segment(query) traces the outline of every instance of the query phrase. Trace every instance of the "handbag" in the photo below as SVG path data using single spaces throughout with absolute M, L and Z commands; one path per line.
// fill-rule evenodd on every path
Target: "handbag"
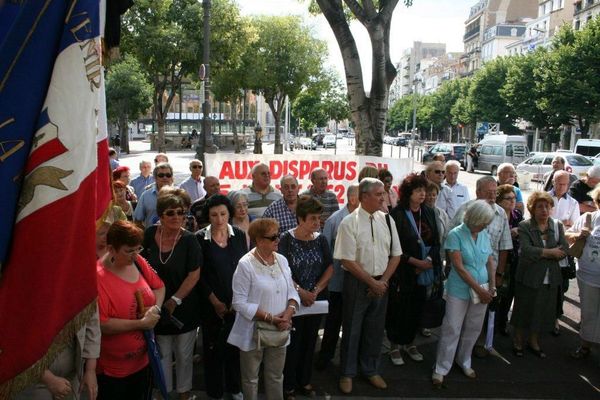
M 478 304 L 482 301 L 481 300 L 478 294 L 473 288 L 469 288 L 470 295 L 472 304 Z M 489 285 L 488 283 L 484 283 L 480 285 L 484 290 L 489 290 Z
M 446 300 L 443 298 L 444 286 L 440 275 L 437 282 L 433 284 L 432 290 L 430 295 L 423 305 L 420 324 L 421 327 L 428 329 L 436 328 L 442 325 L 442 322 L 445 315 Z
M 574 262 L 574 258 L 571 256 L 567 256 L 559 261 L 560 270 L 563 280 L 567 280 L 572 279 L 576 277 L 576 271 Z M 559 243 L 559 228 L 558 226 L 559 222 L 555 218 L 554 222 L 555 232 L 555 238 L 557 243 Z
M 586 238 L 584 237 L 576 240 L 568 249 L 568 255 L 577 258 L 581 258 L 586 242 Z M 585 219 L 583 228 L 591 229 L 591 224 L 592 214 L 588 212 L 583 215 Z
M 417 235 L 419 244 L 421 248 L 421 253 L 425 260 L 428 256 L 431 248 L 430 246 L 425 246 L 423 239 L 421 237 L 419 229 L 417 229 L 416 223 L 412 214 L 410 211 L 405 209 L 405 213 L 413 229 Z M 421 271 L 417 276 L 417 284 L 421 286 L 430 286 L 435 282 L 435 278 L 434 267 L 426 270 Z
M 265 347 L 280 347 L 285 346 L 289 339 L 290 331 L 288 330 L 281 331 L 274 325 L 265 321 L 255 321 L 255 328 L 253 338 L 256 342 L 257 350 L 260 350 Z M 289 297 L 287 279 L 276 257 L 274 258 L 286 282 L 286 299 Z

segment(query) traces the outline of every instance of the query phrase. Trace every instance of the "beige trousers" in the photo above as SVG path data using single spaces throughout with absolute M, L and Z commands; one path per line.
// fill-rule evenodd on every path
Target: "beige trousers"
M 271 347 L 248 351 L 240 351 L 240 361 L 242 388 L 244 400 L 256 400 L 258 396 L 258 386 L 260 365 L 264 362 L 264 383 L 266 400 L 283 400 L 283 370 L 285 362 L 286 350 L 286 346 L 275 348 Z

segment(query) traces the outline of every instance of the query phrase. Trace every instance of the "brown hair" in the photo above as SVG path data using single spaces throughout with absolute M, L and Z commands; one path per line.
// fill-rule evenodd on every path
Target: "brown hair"
M 106 237 L 106 241 L 107 245 L 111 245 L 115 250 L 119 250 L 124 245 L 132 247 L 139 246 L 143 240 L 143 231 L 132 222 L 119 220 L 113 223 L 108 230 Z
M 407 209 L 409 206 L 410 198 L 414 190 L 421 188 L 427 189 L 427 186 L 429 182 L 423 175 L 416 173 L 411 173 L 405 177 L 401 184 L 399 188 L 399 199 L 398 204 L 402 207 Z
M 554 207 L 554 202 L 551 196 L 547 192 L 541 191 L 534 191 L 529 197 L 527 201 L 527 208 L 530 214 L 533 216 L 533 212 L 538 202 L 546 202 L 551 208 Z
M 358 179 L 359 183 L 362 179 L 369 177 L 367 178 L 376 178 L 377 180 L 379 172 L 377 168 L 373 166 L 367 165 L 361 169 L 359 173 Z
M 498 186 L 496 192 L 496 203 L 500 203 L 505 195 L 511 193 L 515 193 L 514 186 L 510 184 L 504 184 Z
M 426 193 L 429 193 L 435 191 L 438 195 L 440 191 L 440 187 L 436 184 L 430 181 L 428 181 L 426 188 Z
M 323 211 L 323 206 L 321 202 L 313 197 L 309 195 L 303 195 L 299 197 L 296 207 L 296 215 L 299 220 L 301 219 L 303 220 L 310 214 L 321 214 Z
M 279 224 L 277 220 L 273 218 L 258 218 L 250 223 L 248 230 L 248 234 L 251 240 L 256 243 L 257 239 L 264 237 L 267 231 L 274 228 L 278 230 L 279 228 Z
M 158 195 L 156 207 L 157 215 L 160 217 L 167 209 L 174 208 L 181 208 L 185 211 L 187 211 L 191 204 L 191 199 L 187 193 L 184 189 L 177 188 L 170 186 L 164 186 L 160 191 Z

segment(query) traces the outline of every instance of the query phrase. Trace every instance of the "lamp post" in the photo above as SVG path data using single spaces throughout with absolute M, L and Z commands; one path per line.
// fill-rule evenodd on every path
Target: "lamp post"
M 203 63 L 200 68 L 199 77 L 204 84 L 204 101 L 202 105 L 203 120 L 202 121 L 201 136 L 196 147 L 196 158 L 205 163 L 204 156 L 205 153 L 215 153 L 216 149 L 214 145 L 211 131 L 210 110 L 210 86 L 209 82 L 210 70 L 209 64 L 210 60 L 210 16 L 211 0 L 203 0 L 202 4 L 204 13 L 203 14 Z
M 414 157 L 415 147 L 416 125 L 417 98 L 417 84 L 421 81 L 418 79 L 414 79 L 413 82 L 413 113 L 412 120 L 411 143 L 411 157 Z

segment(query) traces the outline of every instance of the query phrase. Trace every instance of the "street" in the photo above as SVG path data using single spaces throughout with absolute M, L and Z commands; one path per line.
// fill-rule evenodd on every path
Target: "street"
M 439 390 L 431 386 L 431 368 L 434 361 L 439 329 L 433 331 L 433 335 L 428 338 L 418 336 L 417 343 L 425 358 L 425 362 L 415 363 L 405 356 L 406 364 L 399 367 L 393 366 L 386 354 L 382 355 L 383 376 L 389 387 L 385 392 L 375 389 L 363 378 L 355 378 L 353 395 L 347 397 L 339 396 L 338 385 L 338 359 L 336 355 L 333 367 L 321 372 L 314 371 L 313 382 L 319 398 L 337 399 L 348 398 L 482 398 L 573 399 L 600 399 L 600 384 L 599 361 L 597 353 L 585 360 L 574 360 L 567 354 L 578 345 L 577 330 L 580 316 L 578 291 L 576 280 L 571 280 L 565 303 L 565 314 L 561 320 L 561 335 L 555 338 L 548 333 L 540 341 L 549 358 L 542 360 L 527 352 L 523 358 L 517 358 L 511 353 L 512 343 L 510 337 L 496 336 L 494 348 L 496 353 L 484 359 L 473 358 L 473 367 L 477 372 L 477 379 L 469 380 L 455 367 L 445 379 L 445 387 Z M 120 163 L 130 167 L 132 177 L 138 176 L 138 162 L 143 159 L 152 161 L 155 153 L 149 151 L 149 143 L 135 140 L 131 145 L 132 154 L 121 156 Z M 189 173 L 187 163 L 196 156 L 191 150 L 168 153 L 175 175 L 175 183 L 181 182 Z M 207 398 L 203 391 L 204 377 L 202 371 L 203 363 L 195 364 L 194 377 L 194 393 L 201 399 Z M 458 180 L 469 187 L 470 193 L 474 197 L 476 180 L 486 174 L 461 171 Z M 393 158 L 408 157 L 408 149 L 384 144 L 383 156 Z M 354 148 L 346 138 L 338 141 L 337 154 L 353 154 Z M 288 157 L 305 152 L 334 154 L 334 149 L 319 149 L 315 151 L 299 150 L 283 154 Z M 264 144 L 264 154 L 272 154 L 272 144 Z M 535 183 L 532 188 L 523 191 L 524 198 L 537 187 Z M 422 170 L 421 162 L 415 162 L 414 170 Z M 210 174 L 211 166 L 207 165 L 207 173 Z M 393 177 L 396 184 L 399 177 Z M 386 345 L 381 352 L 386 353 Z

